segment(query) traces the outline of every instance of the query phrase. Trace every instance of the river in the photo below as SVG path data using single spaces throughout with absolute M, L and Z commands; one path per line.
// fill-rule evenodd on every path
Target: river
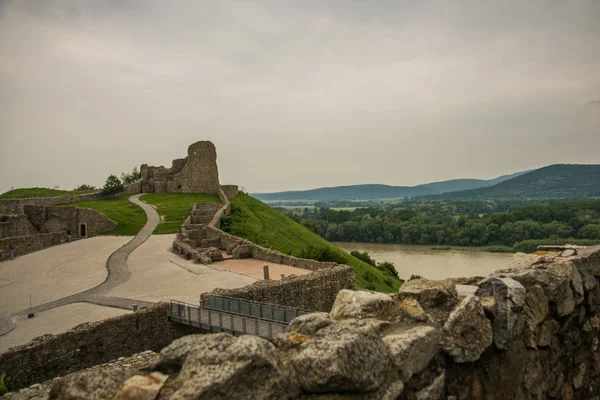
M 335 242 L 334 244 L 348 252 L 356 250 L 369 253 L 372 258 L 379 262 L 387 261 L 393 262 L 401 279 L 408 279 L 412 273 L 420 275 L 427 279 L 441 279 L 454 277 L 485 276 L 499 269 L 507 268 L 512 258 L 512 253 L 485 253 L 476 248 L 453 247 L 449 250 L 435 250 L 430 246 L 411 245 Z

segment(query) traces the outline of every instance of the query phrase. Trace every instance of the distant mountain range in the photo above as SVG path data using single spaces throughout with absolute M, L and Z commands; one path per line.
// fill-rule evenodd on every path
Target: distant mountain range
M 410 197 L 421 197 L 429 199 L 541 199 L 564 198 L 595 197 L 600 196 L 600 165 L 555 164 L 535 170 L 523 171 L 489 180 L 471 179 L 457 179 L 412 186 L 395 186 L 376 184 L 369 184 L 321 188 L 301 191 L 291 191 L 272 193 L 257 193 L 252 196 L 267 202 L 282 201 L 324 201 L 347 200 L 369 200 L 403 198 Z
M 525 173 L 504 181 L 492 186 L 441 194 L 434 196 L 426 196 L 427 198 L 446 199 L 549 199 L 595 197 L 600 197 L 600 165 L 589 165 L 555 164 Z
M 491 180 L 471 179 L 456 179 L 425 184 L 414 186 L 394 186 L 379 184 L 367 184 L 321 188 L 301 191 L 289 191 L 273 193 L 255 193 L 251 195 L 266 202 L 279 201 L 324 201 L 347 200 L 366 200 L 389 199 L 433 195 L 479 188 L 489 187 L 526 173 L 530 171 L 523 171 L 512 174 L 499 177 Z

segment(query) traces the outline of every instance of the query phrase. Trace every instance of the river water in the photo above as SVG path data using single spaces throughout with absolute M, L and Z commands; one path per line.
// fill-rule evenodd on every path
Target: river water
M 356 250 L 369 253 L 372 258 L 379 262 L 387 261 L 393 262 L 401 279 L 408 279 L 412 273 L 420 275 L 427 279 L 441 279 L 454 277 L 485 276 L 499 269 L 507 268 L 512 258 L 512 253 L 485 253 L 476 248 L 453 247 L 449 250 L 435 250 L 430 246 L 391 244 L 358 243 L 336 242 L 335 245 L 348 252 Z

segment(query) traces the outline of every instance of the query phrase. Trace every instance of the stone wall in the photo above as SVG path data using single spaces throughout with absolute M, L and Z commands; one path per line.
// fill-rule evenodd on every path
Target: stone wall
M 81 237 L 80 227 L 84 223 L 86 232 L 85 237 L 91 237 L 117 228 L 117 223 L 96 210 L 71 206 L 58 207 L 52 206 L 22 205 L 23 214 L 17 215 L 0 216 L 0 260 L 4 260 L 10 257 L 10 250 L 14 248 L 14 255 L 18 256 L 67 241 L 66 229 L 70 229 L 72 237 L 76 238 Z
M 67 332 L 56 335 L 44 335 L 22 346 L 11 348 L 0 355 L 0 376 L 4 376 L 5 384 L 10 387 L 24 387 L 91 366 L 147 350 L 157 351 L 179 337 L 189 334 L 201 332 L 196 328 L 188 327 L 168 321 L 168 303 L 159 303 L 150 307 L 141 309 L 137 312 L 97 322 L 82 324 Z
M 286 399 L 331 398 L 347 399 L 454 400 L 480 399 L 499 400 L 565 399 L 598 400 L 600 393 L 600 245 L 592 248 L 570 248 L 533 255 L 518 255 L 509 269 L 499 271 L 482 280 L 466 279 L 436 281 L 414 280 L 406 283 L 393 295 L 363 291 L 343 290 L 339 292 L 329 313 L 316 313 L 300 316 L 290 323 L 287 331 L 272 342 L 250 335 L 235 337 L 225 334 L 194 335 L 178 339 L 161 351 L 159 360 L 150 370 L 170 375 L 166 385 L 153 387 L 152 397 L 168 399 L 195 398 L 225 399 L 268 398 Z M 129 376 L 113 374 L 103 386 L 101 372 L 90 371 L 61 379 L 52 389 L 53 393 L 103 396 L 126 390 L 144 378 L 140 376 L 124 383 Z
M 34 234 L 38 233 L 38 232 L 28 219 L 26 215 L 20 214 L 22 215 L 4 215 L 0 216 L 0 239 L 7 237 L 22 236 Z
M 117 195 L 103 195 L 100 193 L 91 193 L 86 194 L 58 197 L 21 198 L 23 199 L 4 199 L 0 200 L 0 215 L 23 214 L 25 205 L 46 207 L 59 205 L 60 204 L 68 204 L 80 202 L 93 201 L 103 199 L 112 198 Z
M 140 169 L 141 173 L 140 181 L 127 187 L 126 192 L 131 193 L 151 193 L 155 192 L 184 193 L 217 193 L 220 189 L 219 177 L 218 173 L 216 148 L 210 141 L 199 141 L 189 146 L 187 158 L 173 160 L 171 168 L 150 166 L 143 164 Z
M 229 198 L 231 198 L 237 196 L 239 193 L 239 189 L 237 185 L 222 185 L 221 188 L 226 196 Z
M 262 280 L 241 288 L 229 289 L 216 289 L 209 293 L 202 293 L 200 301 L 201 305 L 207 305 L 208 295 L 218 295 L 291 307 L 319 311 L 330 311 L 338 292 L 343 289 L 355 289 L 355 274 L 353 268 L 345 265 L 336 265 L 306 275 L 286 277 L 280 280 Z
M 10 252 L 11 246 L 14 250 L 14 255 L 17 256 L 23 255 L 31 252 L 41 250 L 48 247 L 62 243 L 67 239 L 65 233 L 51 233 L 21 236 L 9 237 L 0 239 L 0 261 L 9 259 L 11 255 Z

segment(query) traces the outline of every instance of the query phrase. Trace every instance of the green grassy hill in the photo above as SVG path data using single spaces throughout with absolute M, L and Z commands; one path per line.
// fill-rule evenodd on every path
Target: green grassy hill
M 135 235 L 139 232 L 146 222 L 146 214 L 140 207 L 128 201 L 130 194 L 126 194 L 110 199 L 92 201 L 68 204 L 64 206 L 75 206 L 94 209 L 102 213 L 111 219 L 118 223 L 118 227 L 112 231 L 104 233 L 106 235 L 116 235 L 131 236 Z
M 577 198 L 600 196 L 600 165 L 583 165 L 555 164 L 532 171 L 489 187 L 443 194 L 436 196 L 426 196 L 426 198 L 435 199 L 542 199 Z
M 53 189 L 45 188 L 23 188 L 19 189 L 16 189 L 0 194 L 0 199 L 32 198 L 39 197 L 59 197 L 84 194 L 98 192 L 98 190 L 94 190 L 70 191 Z
M 356 272 L 356 283 L 358 287 L 373 289 L 384 292 L 396 291 L 401 284 L 399 280 L 368 264 L 350 255 L 281 213 L 256 199 L 247 195 L 241 194 L 231 199 L 232 207 L 232 214 L 222 220 L 222 229 L 232 234 L 241 237 L 258 244 L 290 255 L 308 257 L 313 254 L 319 255 L 322 261 L 334 261 L 352 266 Z
M 172 234 L 178 232 L 185 219 L 190 215 L 192 208 L 195 203 L 208 202 L 219 202 L 221 201 L 218 195 L 214 194 L 178 193 L 154 193 L 141 196 L 141 200 L 147 203 L 154 205 L 162 220 L 152 234 Z

